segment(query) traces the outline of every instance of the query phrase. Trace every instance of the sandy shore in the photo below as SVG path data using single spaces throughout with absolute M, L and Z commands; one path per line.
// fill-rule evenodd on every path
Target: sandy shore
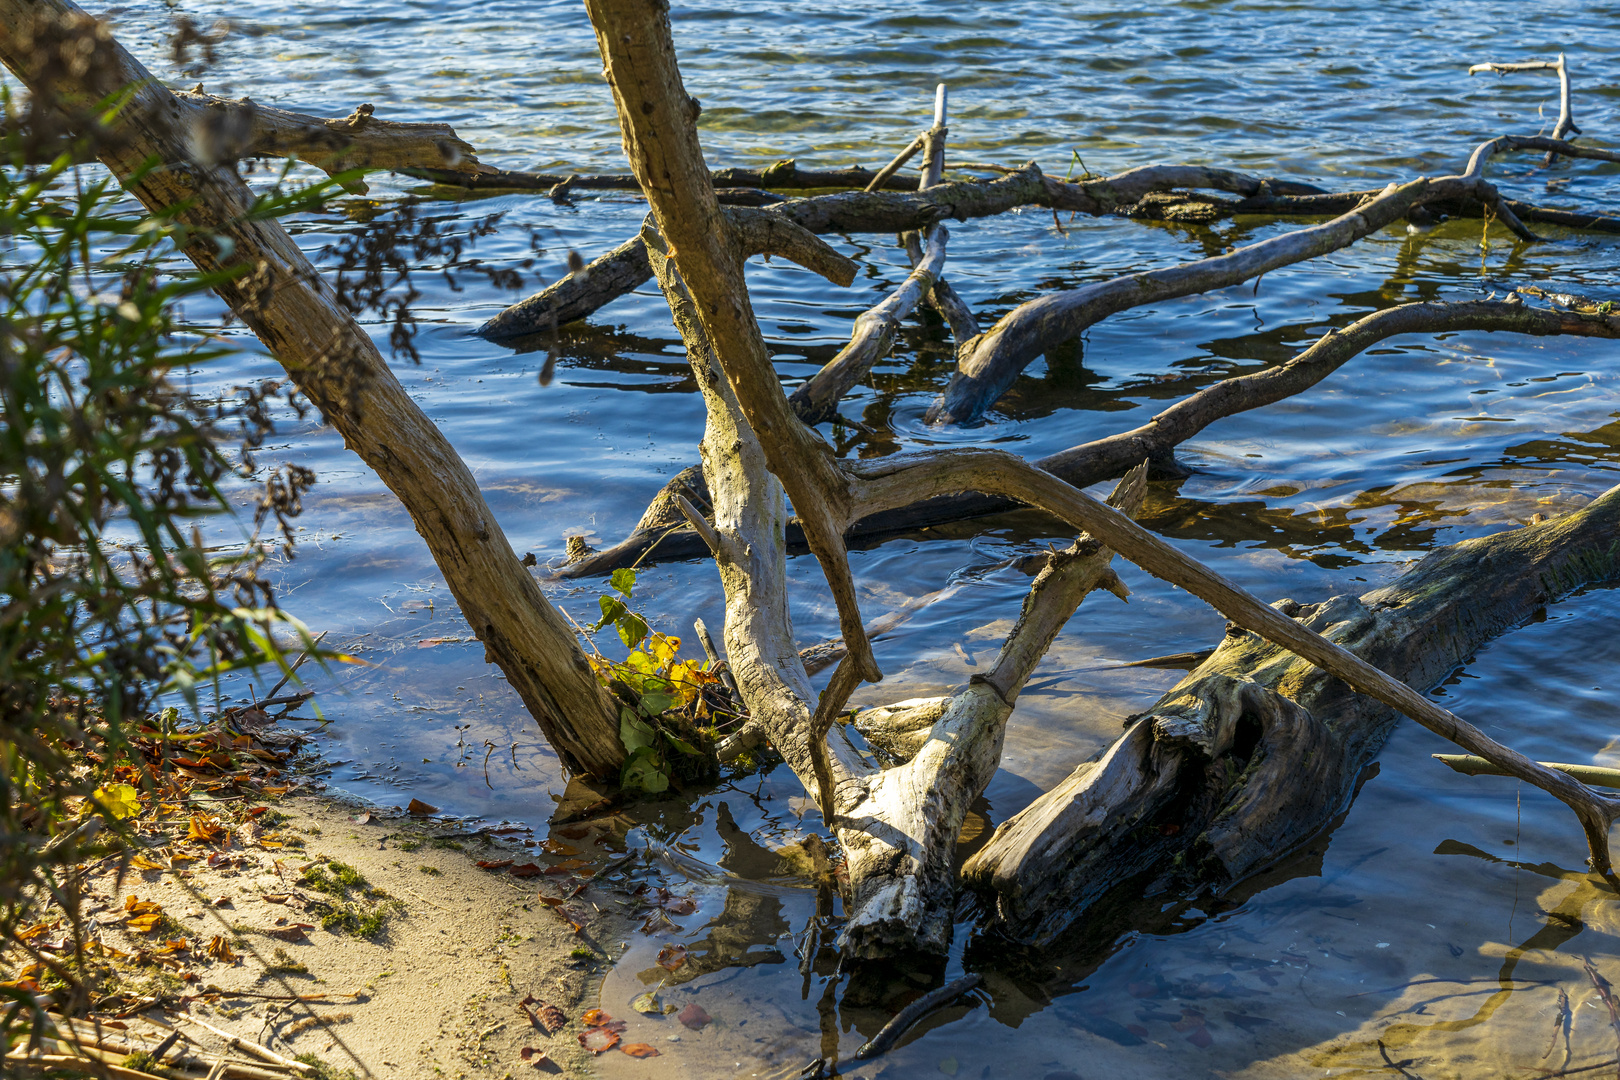
M 189 1015 L 290 1057 L 310 1052 L 339 1072 L 378 1077 L 509 1077 L 522 1074 L 585 1075 L 595 1058 L 578 1039 L 602 973 L 634 930 L 634 903 L 591 880 L 623 848 L 610 823 L 575 826 L 576 841 L 523 845 L 520 838 L 469 836 L 465 828 L 305 797 L 277 800 L 233 829 L 236 845 L 186 839 L 191 819 L 181 813 L 141 829 L 147 857 L 165 868 L 129 872 L 120 884 L 110 867 L 90 877 L 86 911 L 97 920 L 97 938 L 153 968 L 143 987 L 166 1000 L 124 1018 L 130 1036 L 161 1035 L 171 1023 L 196 1040 L 192 1054 L 217 1053 L 224 1040 L 185 1020 Z M 143 933 L 131 899 L 161 907 L 156 927 Z M 511 859 L 528 878 L 476 865 Z M 128 975 L 131 994 L 143 989 L 141 977 Z M 567 1022 L 548 1034 L 544 1017 Z M 181 942 L 186 948 L 165 953 L 165 942 Z M 542 898 L 571 897 L 556 907 Z

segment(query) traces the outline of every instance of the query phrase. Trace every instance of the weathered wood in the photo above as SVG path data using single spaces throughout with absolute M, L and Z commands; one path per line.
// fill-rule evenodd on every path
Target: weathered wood
M 1100 215 L 1134 204 L 1150 191 L 1203 186 L 1247 196 L 1275 190 L 1291 197 L 1320 191 L 1307 185 L 1200 167 L 1160 166 L 1133 169 L 1116 177 L 1076 184 L 1046 178 L 1033 163 L 995 180 L 942 183 L 925 193 L 851 192 L 788 200 L 770 209 L 814 233 L 902 232 L 924 228 L 947 218 L 962 220 L 999 214 L 1026 204 Z M 558 324 L 582 318 L 652 279 L 645 250 L 637 236 L 588 264 L 588 284 L 568 277 L 507 308 L 480 327 L 477 333 L 495 341 L 550 330 L 554 313 Z
M 768 467 L 783 482 L 834 597 L 851 664 L 862 679 L 874 682 L 882 676 L 865 636 L 842 536 L 848 523 L 846 487 L 831 447 L 793 413 L 782 390 L 752 308 L 730 228 L 717 202 L 695 127 L 699 106 L 685 91 L 675 59 L 666 7 L 641 0 L 586 0 L 618 111 L 627 157 L 642 186 L 660 233 L 670 246 L 710 346 L 766 456 Z
M 711 171 L 711 182 L 717 188 L 747 188 L 773 190 L 847 189 L 914 191 L 918 185 L 916 177 L 887 175 L 857 166 L 834 169 L 808 169 L 800 167 L 795 159 L 784 159 L 762 170 L 732 167 Z M 640 182 L 634 174 L 557 174 L 489 169 L 475 173 L 435 168 L 405 168 L 400 170 L 408 175 L 436 183 L 478 189 L 525 190 L 550 190 L 561 184 L 584 190 L 616 190 L 641 192 Z
M 497 171 L 480 163 L 472 146 L 460 138 L 449 124 L 397 122 L 376 118 L 373 104 L 360 104 L 345 118 L 325 118 L 259 104 L 248 98 L 228 99 L 198 90 L 173 92 L 173 99 L 183 112 L 174 121 L 190 132 L 193 158 L 211 164 L 251 157 L 295 157 L 331 175 L 355 169 L 382 169 L 400 171 L 429 166 L 445 174 L 472 180 Z M 347 186 L 358 193 L 368 190 L 364 181 L 351 180 Z
M 1566 773 L 1586 784 L 1596 787 L 1620 788 L 1620 769 L 1608 768 L 1596 766 L 1549 762 L 1540 762 L 1545 767 Z M 1504 776 L 1509 774 L 1482 758 L 1471 755 L 1436 754 L 1430 756 L 1463 775 L 1477 776 L 1484 775 Z
M 790 399 L 794 411 L 805 423 L 814 424 L 832 419 L 843 396 L 865 376 L 891 349 L 902 324 L 939 280 L 945 263 L 948 232 L 941 224 L 931 228 L 927 251 L 903 283 L 882 301 L 856 318 L 850 342 L 812 377 L 795 390 Z
M 183 251 L 200 270 L 226 278 L 216 291 L 266 346 L 300 389 L 406 506 L 468 622 L 569 768 L 593 775 L 615 775 L 623 757 L 616 710 L 597 682 L 569 627 L 516 556 L 462 459 L 396 379 L 370 337 L 340 305 L 334 291 L 278 223 L 248 213 L 255 199 L 229 162 L 207 163 L 193 157 L 191 134 L 182 124 L 189 111 L 127 51 L 116 49 L 117 63 L 90 72 L 84 84 L 47 84 L 34 43 L 43 36 L 70 34 L 91 20 L 69 0 L 0 0 L 0 60 L 35 94 L 103 99 L 127 87 L 130 94 L 115 123 L 117 137 L 98 148 L 102 162 L 151 211 L 169 213 L 204 232 Z M 165 167 L 146 168 L 153 158 Z
M 1142 460 L 1163 461 L 1180 445 L 1220 419 L 1280 401 L 1304 391 L 1376 343 L 1396 334 L 1459 331 L 1511 332 L 1534 336 L 1620 337 L 1620 323 L 1585 312 L 1537 309 L 1510 297 L 1507 301 L 1406 304 L 1364 317 L 1344 329 L 1332 331 L 1284 365 L 1218 382 L 1165 410 L 1140 427 L 1092 441 L 1034 461 L 1034 466 L 1080 488 L 1113 478 Z M 1015 501 L 974 491 L 934 497 L 858 519 L 848 532 L 851 539 L 871 537 L 1018 508 Z M 676 517 L 641 526 L 623 541 L 559 572 L 562 577 L 595 576 L 643 558 L 686 558 L 704 554 L 703 544 L 687 531 L 668 532 Z M 686 488 L 696 478 L 685 471 L 670 483 Z M 790 520 L 786 532 L 790 546 L 803 543 Z
M 960 351 L 958 367 L 942 395 L 925 416 L 931 422 L 973 423 L 1007 390 L 1026 365 L 1051 348 L 1073 339 L 1091 325 L 1117 312 L 1167 299 L 1207 292 L 1246 281 L 1273 270 L 1344 248 L 1404 217 L 1425 192 L 1429 182 L 1421 179 L 1399 187 L 1391 186 L 1362 206 L 1324 224 L 1304 228 L 1215 257 L 1153 271 L 1125 275 L 1079 288 L 1053 293 L 1020 305 Z
M 1311 838 L 1345 807 L 1364 768 L 1378 753 L 1397 717 L 1394 711 L 1288 651 L 1235 627 L 1209 659 L 1144 713 L 1112 748 L 1011 819 L 964 866 L 965 881 L 987 897 L 1006 929 L 1025 939 L 1046 939 L 1081 917 L 1104 893 L 1142 874 L 1162 874 L 1161 886 L 1218 890 L 1269 865 Z M 1556 520 L 1453 545 L 1429 555 L 1392 584 L 1360 596 L 1341 596 L 1313 605 L 1278 600 L 1273 613 L 1303 629 L 1315 631 L 1415 689 L 1438 684 L 1487 640 L 1520 624 L 1543 605 L 1584 584 L 1613 579 L 1620 571 L 1620 487 L 1577 512 Z
M 1571 79 L 1564 54 L 1560 53 L 1555 61 L 1503 63 L 1488 62 L 1472 65 L 1468 70 L 1469 75 L 1485 72 L 1495 73 L 1500 76 L 1512 73 L 1535 70 L 1550 70 L 1556 72 L 1560 85 L 1560 112 L 1551 135 L 1553 139 L 1562 140 L 1573 134 L 1582 134 L 1573 119 Z M 1551 165 L 1556 152 L 1548 150 L 1544 165 Z

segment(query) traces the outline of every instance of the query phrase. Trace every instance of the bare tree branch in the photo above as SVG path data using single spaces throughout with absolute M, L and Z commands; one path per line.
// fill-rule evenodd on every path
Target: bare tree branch
M 128 89 L 130 97 L 114 121 L 120 138 L 97 148 L 104 165 L 149 209 L 213 232 L 228 244 L 199 239 L 183 251 L 199 269 L 223 280 L 215 291 L 264 343 L 303 393 L 404 503 L 488 658 L 498 664 L 566 765 L 592 776 L 615 775 L 625 753 L 618 737 L 617 711 L 597 682 L 570 629 L 517 558 L 463 460 L 399 383 L 370 337 L 339 304 L 336 295 L 278 223 L 250 213 L 255 197 L 228 161 L 211 163 L 195 159 L 192 132 L 177 121 L 189 114 L 132 55 L 118 48 L 119 64 L 90 72 L 86 85 L 47 85 L 25 40 L 90 18 L 68 0 L 0 0 L 0 60 L 36 95 L 107 97 Z

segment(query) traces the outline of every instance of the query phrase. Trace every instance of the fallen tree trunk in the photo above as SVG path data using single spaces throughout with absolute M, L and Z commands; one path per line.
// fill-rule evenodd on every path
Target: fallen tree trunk
M 1234 628 L 1213 655 L 1139 717 L 1113 747 L 1003 825 L 963 867 L 965 883 L 983 894 L 1001 925 L 1021 939 L 1046 940 L 1070 925 L 1111 889 L 1147 877 L 1149 893 L 1165 888 L 1217 891 L 1267 866 L 1307 841 L 1344 809 L 1365 766 L 1374 759 L 1398 717 L 1394 711 L 1283 649 Z M 1435 686 L 1485 642 L 1529 619 L 1539 607 L 1576 588 L 1620 575 L 1620 487 L 1579 511 L 1554 521 L 1457 544 L 1429 555 L 1391 585 L 1360 596 L 1341 596 L 1313 605 L 1278 600 L 1275 608 L 1419 690 Z
M 1511 332 L 1535 336 L 1569 335 L 1612 338 L 1620 335 L 1620 324 L 1591 310 L 1554 311 L 1529 307 L 1512 294 L 1507 301 L 1408 304 L 1375 313 L 1327 335 L 1283 365 L 1219 382 L 1166 409 L 1138 428 L 1089 442 L 1034 461 L 1033 465 L 1081 489 L 1118 476 L 1140 461 L 1170 462 L 1174 449 L 1218 420 L 1273 403 L 1305 391 L 1378 342 L 1398 334 L 1461 331 Z M 639 561 L 698 557 L 707 552 L 700 539 L 688 529 L 671 530 L 682 518 L 665 507 L 667 492 L 677 489 L 699 507 L 708 504 L 708 494 L 695 470 L 685 470 L 669 483 L 632 533 L 613 548 L 588 554 L 556 572 L 561 578 L 596 576 Z M 863 517 L 848 531 L 851 539 L 873 538 L 921 527 L 1017 509 L 1016 501 L 978 493 L 958 493 Z M 786 534 L 790 545 L 803 545 L 792 521 Z
M 302 392 L 406 506 L 470 626 L 520 696 L 567 768 L 596 776 L 615 776 L 624 756 L 616 708 L 597 682 L 570 628 L 521 565 L 462 459 L 399 383 L 369 336 L 342 307 L 332 288 L 278 223 L 249 213 L 255 198 L 229 160 L 210 162 L 195 158 L 184 106 L 100 25 L 68 0 L 0 0 L 0 59 L 39 99 L 99 101 L 128 90 L 110 139 L 96 147 L 103 164 L 153 213 L 169 213 L 199 231 L 183 253 L 204 273 L 221 275 L 218 294 L 267 347 Z M 87 34 L 99 38 L 114 60 L 88 72 L 81 84 L 52 59 Z

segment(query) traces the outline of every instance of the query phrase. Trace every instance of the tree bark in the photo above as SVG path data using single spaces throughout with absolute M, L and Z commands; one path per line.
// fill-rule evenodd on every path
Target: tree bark
M 116 136 L 97 151 L 105 165 L 152 212 L 166 212 L 204 231 L 183 251 L 203 273 L 224 272 L 229 279 L 216 292 L 264 343 L 300 389 L 405 504 L 470 626 L 518 693 L 567 767 L 594 776 L 613 776 L 623 759 L 616 710 L 593 674 L 570 629 L 519 562 L 462 459 L 400 385 L 367 333 L 340 307 L 331 288 L 278 223 L 248 215 L 254 198 L 231 164 L 197 161 L 184 122 L 189 109 L 121 47 L 117 64 L 88 74 L 88 85 L 44 83 L 36 42 L 90 23 L 89 17 L 67 0 L 0 0 L 0 60 L 36 95 L 98 100 L 133 87 L 116 121 Z M 163 167 L 143 168 L 153 158 Z
M 1114 746 L 1001 826 L 963 868 L 965 882 L 985 896 L 1002 926 L 1021 939 L 1045 941 L 1069 926 L 1116 886 L 1160 879 L 1146 887 L 1217 891 L 1272 864 L 1313 837 L 1347 806 L 1365 766 L 1375 758 L 1397 718 L 1396 712 L 1283 649 L 1234 627 L 1214 654 L 1138 718 Z M 1430 554 L 1388 587 L 1310 605 L 1278 600 L 1275 611 L 1323 634 L 1366 661 L 1420 691 L 1434 687 L 1486 641 L 1522 623 L 1542 606 L 1576 588 L 1620 575 L 1620 487 L 1565 518 L 1458 544 Z

